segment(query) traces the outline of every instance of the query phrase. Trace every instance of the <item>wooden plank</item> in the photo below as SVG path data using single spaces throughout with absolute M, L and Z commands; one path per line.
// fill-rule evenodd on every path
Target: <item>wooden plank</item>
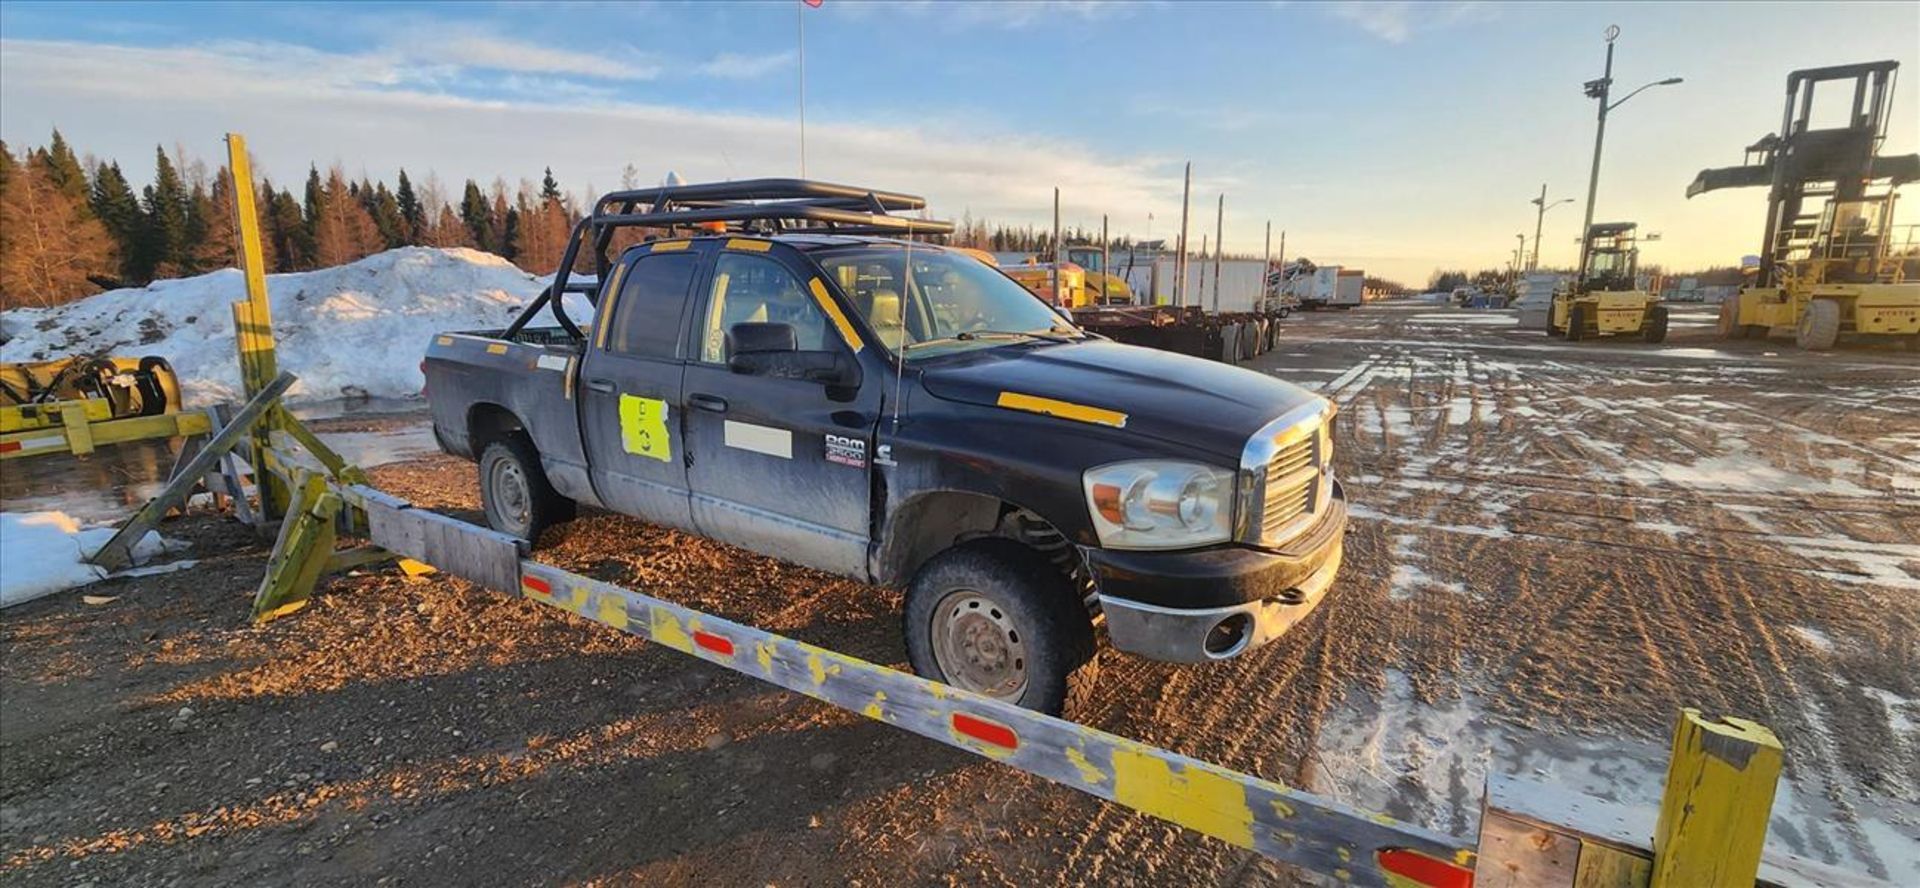
M 87 455 L 92 453 L 95 448 L 89 421 L 85 413 L 81 411 L 65 410 L 60 415 L 66 438 L 67 449 L 75 455 Z
M 294 612 L 305 607 L 319 578 L 332 560 L 336 538 L 334 519 L 342 504 L 340 496 L 328 489 L 323 476 L 306 473 L 293 487 L 293 500 L 253 604 L 252 617 L 255 623 L 263 623 Z
M 292 374 L 282 373 L 268 386 L 250 400 L 227 426 L 221 429 L 179 474 L 132 516 L 89 561 L 111 572 L 131 564 L 131 547 L 157 525 L 166 512 L 183 502 L 188 491 L 213 467 L 219 456 L 227 452 L 245 436 L 253 425 L 296 379 Z
M 379 547 L 370 545 L 337 551 L 328 557 L 325 569 L 325 573 L 337 573 L 398 558 L 394 553 Z
M 1575 888 L 1647 888 L 1653 863 L 1648 857 L 1601 844 L 1583 844 L 1573 884 Z
M 1771 731 L 1755 722 L 1737 718 L 1709 719 L 1691 707 L 1683 711 L 1675 730 L 1665 788 L 1653 839 L 1654 859 L 1651 888 L 1745 888 L 1754 884 L 1759 871 L 1770 814 L 1782 764 L 1782 747 Z
M 1580 856 L 1581 842 L 1577 837 L 1488 806 L 1484 808 L 1480 828 L 1474 882 L 1475 888 L 1569 888 L 1573 885 Z

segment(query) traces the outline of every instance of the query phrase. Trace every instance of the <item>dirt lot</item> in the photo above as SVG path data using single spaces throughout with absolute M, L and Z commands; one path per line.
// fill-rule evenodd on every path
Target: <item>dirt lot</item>
M 1778 730 L 1790 753 L 1771 838 L 1778 848 L 1908 884 L 1920 876 L 1920 354 L 1876 348 L 1806 356 L 1783 344 L 1710 342 L 1703 314 L 1681 314 L 1665 348 L 1616 341 L 1573 345 L 1511 328 L 1511 315 L 1400 305 L 1301 317 L 1257 368 L 1316 387 L 1343 403 L 1338 462 L 1356 511 L 1343 578 L 1318 614 L 1283 640 L 1223 667 L 1179 668 L 1106 654 L 1099 693 L 1081 721 L 1466 836 L 1474 831 L 1481 778 L 1497 770 L 1636 803 L 1658 798 L 1665 732 L 1681 705 L 1756 718 Z M 608 883 L 832 884 L 1289 884 L 1293 877 L 1238 850 L 541 608 L 444 579 L 412 583 L 385 569 L 334 580 L 308 612 L 260 630 L 241 625 L 265 549 L 234 523 L 210 515 L 171 523 L 166 533 L 193 542 L 196 569 L 92 586 L 102 606 L 68 593 L 0 615 L 0 872 L 10 884 Z M 894 591 L 872 589 L 612 515 L 595 514 L 551 534 L 545 560 L 882 663 L 903 664 Z M 393 493 L 472 517 L 476 497 L 471 466 L 436 455 L 383 465 L 375 478 Z M 324 423 L 379 452 L 383 436 L 418 442 L 419 416 Z

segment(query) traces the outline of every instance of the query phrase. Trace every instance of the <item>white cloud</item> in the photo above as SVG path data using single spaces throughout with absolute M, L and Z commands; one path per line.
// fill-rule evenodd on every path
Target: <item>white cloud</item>
M 1458 2 L 1409 2 L 1405 0 L 1376 0 L 1376 2 L 1345 2 L 1328 7 L 1333 15 L 1380 39 L 1396 44 L 1405 43 L 1418 32 L 1468 21 L 1490 17 L 1493 10 L 1484 4 L 1470 0 Z
M 792 65 L 798 56 L 794 50 L 784 52 L 768 54 L 746 54 L 730 52 L 721 52 L 708 61 L 695 67 L 696 72 L 704 76 L 726 79 L 745 80 L 758 78 Z
M 526 73 L 569 74 L 628 80 L 652 80 L 662 72 L 659 64 L 644 57 L 635 60 L 633 53 L 619 53 L 525 42 L 480 31 L 442 33 L 430 39 L 396 45 L 394 51 L 404 56 L 457 66 Z
M 413 88 L 436 71 L 378 52 L 359 57 L 256 43 L 171 50 L 57 42 L 0 40 L 0 135 L 23 144 L 36 143 L 56 124 L 77 146 L 130 163 L 128 175 L 140 179 L 153 144 L 180 144 L 211 161 L 219 155 L 221 132 L 245 132 L 264 172 L 281 182 L 303 174 L 309 162 L 341 161 L 349 170 L 389 178 L 403 165 L 419 180 L 431 169 L 446 183 L 523 175 L 550 165 L 569 188 L 613 187 L 628 162 L 639 167 L 646 181 L 672 168 L 691 181 L 797 174 L 797 126 L 785 116 L 721 112 L 659 104 L 619 103 L 591 96 L 571 104 L 552 100 L 472 99 Z M 1014 224 L 1042 222 L 1050 212 L 1052 187 L 1062 188 L 1069 222 L 1096 222 L 1103 211 L 1117 219 L 1178 218 L 1179 167 L 1148 157 L 1112 157 L 1091 146 L 993 130 L 977 120 L 969 137 L 925 124 L 808 121 L 808 175 L 924 194 L 938 216 L 958 217 L 963 211 Z

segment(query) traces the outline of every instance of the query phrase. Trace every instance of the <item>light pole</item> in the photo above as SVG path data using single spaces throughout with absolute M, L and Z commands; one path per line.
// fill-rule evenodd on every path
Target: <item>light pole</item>
M 1607 27 L 1604 36 L 1607 45 L 1603 77 L 1583 84 L 1586 96 L 1598 100 L 1598 117 L 1584 224 L 1579 232 L 1582 246 L 1576 281 L 1584 280 L 1589 260 L 1588 233 L 1592 228 L 1605 129 L 1609 112 L 1650 87 L 1680 84 L 1683 78 L 1673 77 L 1643 85 L 1616 102 L 1610 102 L 1611 72 L 1615 39 L 1620 35 L 1618 25 Z
M 1518 244 L 1515 254 L 1512 279 L 1510 283 L 1510 288 L 1517 293 L 1518 289 L 1518 278 L 1521 272 L 1522 264 L 1527 256 L 1526 247 L 1526 240 L 1524 232 L 1517 234 Z
M 1536 270 L 1539 259 L 1544 214 L 1547 210 L 1562 204 L 1575 202 L 1573 198 L 1563 198 L 1550 203 L 1546 201 L 1547 186 L 1543 182 L 1540 196 L 1530 201 L 1537 207 L 1536 222 L 1536 232 L 1534 240 L 1534 249 L 1527 263 L 1527 271 L 1531 272 Z

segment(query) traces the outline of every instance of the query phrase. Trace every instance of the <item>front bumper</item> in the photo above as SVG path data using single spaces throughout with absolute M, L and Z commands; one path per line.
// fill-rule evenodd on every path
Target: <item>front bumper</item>
M 1279 552 L 1234 546 L 1190 552 L 1118 552 L 1098 549 L 1088 552 L 1111 644 L 1117 649 L 1153 659 L 1177 662 L 1205 662 L 1233 657 L 1278 638 L 1312 611 L 1330 588 L 1341 563 L 1347 515 L 1343 491 L 1334 484 L 1332 511 L 1301 539 Z

